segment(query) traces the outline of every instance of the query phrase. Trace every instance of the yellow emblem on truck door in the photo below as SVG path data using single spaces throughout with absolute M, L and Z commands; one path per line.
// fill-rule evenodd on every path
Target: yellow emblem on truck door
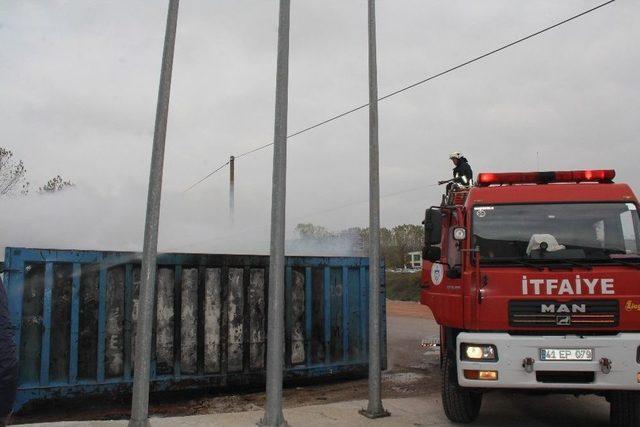
M 636 303 L 630 300 L 627 300 L 625 304 L 625 310 L 628 311 L 640 311 L 640 303 Z

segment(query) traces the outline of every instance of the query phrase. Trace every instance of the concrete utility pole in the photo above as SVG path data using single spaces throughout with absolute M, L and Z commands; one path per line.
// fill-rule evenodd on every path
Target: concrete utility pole
M 134 375 L 131 418 L 129 422 L 129 427 L 141 427 L 149 425 L 148 416 L 148 411 L 151 347 L 155 293 L 156 264 L 159 220 L 165 144 L 171 81 L 179 0 L 170 0 L 168 10 L 159 88 L 155 124 L 148 192 L 141 276 L 139 308 L 136 336 L 136 350 L 134 364 Z
M 268 296 L 267 364 L 266 377 L 266 400 L 265 414 L 259 425 L 274 427 L 286 426 L 282 410 L 282 390 L 284 355 L 284 319 L 285 239 L 286 159 L 288 92 L 289 27 L 290 15 L 290 0 L 280 0 L 280 8 L 278 34 L 276 93 L 272 190 L 271 231 L 270 264 L 269 273 Z
M 379 418 L 391 415 L 382 406 L 381 396 L 380 305 L 380 205 L 379 172 L 378 125 L 378 100 L 377 77 L 376 39 L 375 0 L 368 0 L 369 78 L 369 175 L 370 219 L 369 252 L 369 395 L 368 408 L 360 411 L 361 414 L 369 418 Z
M 235 167 L 234 163 L 235 163 L 235 156 L 230 156 L 229 164 L 230 168 L 230 175 L 229 200 L 229 204 L 230 218 L 232 223 L 234 222 L 235 200 Z

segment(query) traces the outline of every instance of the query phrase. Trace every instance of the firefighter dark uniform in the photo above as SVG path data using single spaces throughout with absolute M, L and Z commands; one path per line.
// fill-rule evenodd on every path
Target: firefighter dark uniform
M 473 177 L 473 173 L 471 168 L 466 158 L 461 156 L 457 159 L 457 163 L 453 171 L 453 182 L 467 186 L 471 184 Z

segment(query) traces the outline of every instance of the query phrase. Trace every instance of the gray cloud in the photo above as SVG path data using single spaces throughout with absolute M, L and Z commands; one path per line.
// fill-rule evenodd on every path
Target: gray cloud
M 166 2 L 38 1 L 3 2 L 0 6 L 0 144 L 13 150 L 27 165 L 33 183 L 61 173 L 83 187 L 60 204 L 49 197 L 35 201 L 2 201 L 0 245 L 60 245 L 136 249 L 140 245 L 166 9 Z M 446 153 L 459 149 L 467 154 L 475 170 L 532 170 L 539 160 L 541 169 L 614 167 L 620 180 L 639 188 L 636 166 L 640 89 L 637 80 L 640 2 L 620 0 L 600 11 L 380 104 L 382 194 L 420 187 L 424 189 L 382 199 L 382 224 L 418 223 L 425 207 L 438 201 L 440 188 L 426 187 L 451 173 Z M 269 142 L 273 132 L 277 2 L 264 0 L 192 1 L 181 3 L 166 154 L 161 249 L 253 251 L 267 248 L 271 168 L 270 148 L 237 161 L 237 213 L 234 229 L 228 223 L 226 169 L 185 195 L 181 191 L 235 154 Z M 382 0 L 378 2 L 379 77 L 381 95 L 598 4 L 584 0 L 515 2 L 506 0 Z M 292 4 L 290 107 L 289 128 L 293 131 L 367 101 L 365 1 L 307 0 Z M 311 221 L 336 229 L 368 223 L 366 202 L 325 213 L 316 213 L 367 199 L 367 113 L 363 110 L 330 125 L 292 139 L 289 147 L 288 210 L 290 233 L 296 221 Z M 54 208 L 59 227 L 47 233 L 37 227 Z M 112 230 L 92 233 L 92 221 Z M 88 223 L 80 225 L 73 219 L 80 214 Z

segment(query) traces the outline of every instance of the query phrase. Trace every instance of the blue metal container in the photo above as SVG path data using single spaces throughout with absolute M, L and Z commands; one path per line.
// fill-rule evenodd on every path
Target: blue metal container
M 19 387 L 15 410 L 45 400 L 95 395 L 130 393 L 135 330 L 137 317 L 141 253 L 6 248 L 4 277 L 19 355 Z M 264 381 L 266 360 L 266 309 L 269 259 L 265 256 L 182 254 L 163 254 L 158 257 L 157 287 L 152 359 L 151 388 L 156 391 L 186 388 L 256 384 Z M 368 259 L 351 257 L 288 257 L 286 262 L 285 347 L 285 378 L 307 378 L 347 373 L 366 373 L 368 365 Z M 382 298 L 383 362 L 386 358 L 386 333 L 383 274 Z

